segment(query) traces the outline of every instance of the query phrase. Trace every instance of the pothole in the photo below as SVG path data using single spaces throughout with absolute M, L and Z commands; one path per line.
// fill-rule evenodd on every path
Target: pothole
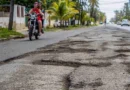
M 102 51 L 104 51 L 108 49 L 109 48 L 104 47 L 109 44 L 107 43 L 109 42 L 103 42 L 101 46 Z
M 78 83 L 73 85 L 69 85 L 72 87 L 78 89 L 82 88 L 86 86 L 86 83 L 82 81 Z
M 92 42 L 94 41 L 68 41 L 68 43 L 65 43 L 70 45 L 81 44 L 87 44 Z
M 93 59 L 104 60 L 110 60 L 119 58 L 123 59 L 128 57 L 128 55 L 122 54 L 118 54 L 113 56 L 101 58 L 95 58 Z
M 130 37 L 118 35 L 111 35 L 114 37 L 120 37 L 124 39 L 129 38 L 130 38 Z
M 35 61 L 31 64 L 36 65 L 47 65 L 60 66 L 73 67 L 87 66 L 98 67 L 107 67 L 113 65 L 109 62 L 105 62 L 93 63 L 86 63 L 74 62 L 68 61 L 70 62 L 65 61 L 61 61 L 57 60 L 58 61 L 54 60 L 41 60 L 37 61 L 38 60 Z
M 115 46 L 130 46 L 130 44 L 115 44 Z
M 94 83 L 90 83 L 87 85 L 94 88 L 102 86 L 104 84 L 101 82 L 92 82 Z
M 127 67 L 126 72 L 130 74 L 130 62 L 123 62 L 122 64 L 126 65 Z
M 130 49 L 121 49 L 120 50 L 116 50 L 114 51 L 120 53 L 123 52 L 130 52 Z
M 125 84 L 126 90 L 130 90 L 130 84 L 127 84 L 126 86 Z
M 65 46 L 67 47 L 61 46 L 59 47 L 50 49 L 46 49 L 45 48 L 44 53 L 75 53 L 79 52 L 77 53 L 81 52 L 92 53 L 96 53 L 97 50 L 95 49 L 91 49 L 79 48 L 75 49 L 70 47 Z

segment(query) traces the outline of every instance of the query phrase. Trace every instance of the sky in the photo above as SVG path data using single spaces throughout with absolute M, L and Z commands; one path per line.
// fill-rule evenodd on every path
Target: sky
M 100 9 L 101 11 L 106 13 L 107 17 L 107 21 L 108 21 L 113 17 L 114 17 L 115 14 L 114 13 L 115 10 L 119 10 L 123 9 L 124 3 L 129 2 L 129 0 L 99 0 L 100 5 L 99 3 Z

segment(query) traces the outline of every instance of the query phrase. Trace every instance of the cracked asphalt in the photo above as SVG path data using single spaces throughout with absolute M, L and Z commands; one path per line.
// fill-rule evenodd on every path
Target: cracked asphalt
M 35 38 L 31 43 L 28 38 L 23 39 L 13 40 L 2 42 L 0 42 L 0 61 L 4 61 L 4 60 L 12 58 L 23 54 L 37 50 L 37 48 L 39 48 L 43 47 L 47 45 L 53 44 L 66 39 L 69 37 L 85 32 L 88 30 L 90 30 L 93 28 L 80 28 L 80 29 L 65 31 L 50 32 L 46 32 L 45 34 L 41 36 L 39 40 L 35 40 Z
M 130 90 L 130 36 L 130 32 L 125 30 L 120 29 L 116 27 L 109 26 L 103 27 L 105 26 L 99 26 L 101 27 L 96 27 L 89 29 L 84 32 L 82 28 L 83 33 L 77 34 L 74 36 L 67 39 L 54 44 L 43 47 L 39 47 L 36 51 L 25 54 L 20 57 L 18 57 L 8 62 L 6 62 L 0 65 L 0 90 Z M 70 31 L 73 32 L 75 31 Z

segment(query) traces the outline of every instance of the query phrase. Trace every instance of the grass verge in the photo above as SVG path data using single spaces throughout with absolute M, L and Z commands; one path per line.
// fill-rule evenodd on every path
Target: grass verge
M 6 28 L 4 28 L 0 27 L 0 40 L 6 40 L 11 39 L 24 38 L 24 35 L 20 33 L 13 30 L 9 30 Z
M 84 26 L 76 25 L 78 26 L 73 26 L 63 27 L 59 27 L 55 28 L 51 27 L 47 27 L 45 30 L 45 32 L 49 32 L 53 31 L 53 32 L 66 30 L 72 30 L 85 27 L 90 27 L 88 26 Z

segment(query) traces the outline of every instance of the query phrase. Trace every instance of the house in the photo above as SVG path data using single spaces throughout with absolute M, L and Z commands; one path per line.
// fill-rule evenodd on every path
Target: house
M 26 7 L 25 6 L 17 5 L 15 3 L 14 7 L 14 11 L 13 24 L 13 28 L 17 31 L 24 30 L 22 29 L 27 29 L 27 19 L 25 15 L 25 13 L 26 9 L 25 11 Z M 8 28 L 9 20 L 10 9 L 10 5 L 4 5 L 0 6 L 0 27 L 3 27 Z M 49 13 L 48 15 L 47 10 L 45 14 L 44 27 L 50 26 L 49 25 Z M 53 27 L 55 22 L 55 20 L 51 20 L 51 27 Z
M 18 31 L 21 30 L 26 29 L 27 28 L 25 24 L 25 6 L 18 5 L 14 5 L 14 11 L 13 24 L 13 28 Z M 7 28 L 8 27 L 9 19 L 10 6 L 8 5 L 3 5 L 2 7 L 1 5 L 0 14 L 0 27 L 4 27 Z

